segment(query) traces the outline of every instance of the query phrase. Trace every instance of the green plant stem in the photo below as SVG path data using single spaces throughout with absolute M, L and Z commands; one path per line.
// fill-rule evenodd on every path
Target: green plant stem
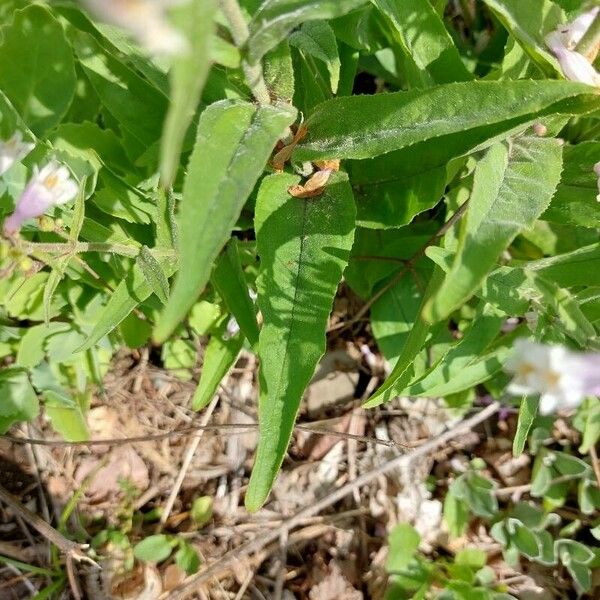
M 594 62 L 600 48 L 600 11 L 576 47 L 576 51 L 585 56 Z
M 222 11 L 229 24 L 232 37 L 237 47 L 241 50 L 249 38 L 249 30 L 246 22 L 238 4 L 237 0 L 220 0 L 219 4 Z M 244 59 L 242 64 L 246 80 L 254 96 L 259 103 L 264 104 L 270 104 L 271 100 L 269 92 L 266 84 L 264 78 L 261 64 L 251 65 Z
M 347 329 L 366 315 L 376 301 L 378 300 L 397 284 L 405 274 L 413 269 L 416 261 L 424 255 L 427 248 L 435 243 L 444 236 L 447 231 L 457 222 L 460 220 L 465 213 L 469 205 L 469 200 L 466 200 L 457 210 L 427 242 L 412 255 L 410 259 L 402 261 L 404 265 L 388 283 L 377 291 L 363 306 L 350 321 L 338 323 L 327 330 L 328 333 L 340 329 Z
M 32 254 L 36 252 L 42 252 L 54 254 L 67 254 L 71 253 L 76 254 L 88 252 L 110 253 L 133 258 L 137 257 L 140 251 L 138 247 L 122 244 L 87 242 L 65 243 L 44 243 L 28 242 L 20 245 L 19 247 L 28 254 Z M 175 251 L 170 249 L 151 249 L 150 252 L 156 257 L 175 257 Z

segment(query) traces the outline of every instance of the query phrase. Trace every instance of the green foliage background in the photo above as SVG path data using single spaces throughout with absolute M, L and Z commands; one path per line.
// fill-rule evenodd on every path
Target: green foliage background
M 477 393 L 501 397 L 508 379 L 501 369 L 515 338 L 525 336 L 582 350 L 597 349 L 600 323 L 600 207 L 594 163 L 600 160 L 600 90 L 562 79 L 558 63 L 543 43 L 544 35 L 589 5 L 582 0 L 484 0 L 468 18 L 454 15 L 443 0 L 279 0 L 227 2 L 191 0 L 176 7 L 169 16 L 191 43 L 186 56 L 153 58 L 118 29 L 91 18 L 77 2 L 0 1 L 0 137 L 7 140 L 17 128 L 37 147 L 0 178 L 0 214 L 9 215 L 34 167 L 53 158 L 68 166 L 82 190 L 75 204 L 54 209 L 49 227 L 30 220 L 17 240 L 3 241 L 0 288 L 0 431 L 37 416 L 41 404 L 56 430 L 69 441 L 87 438 L 85 415 L 90 391 L 100 384 L 117 349 L 160 342 L 163 364 L 190 379 L 199 337 L 210 337 L 193 408 L 204 408 L 245 345 L 260 356 L 260 440 L 246 501 L 251 511 L 265 503 L 286 452 L 301 398 L 326 345 L 327 319 L 341 279 L 369 305 L 369 328 L 393 371 L 365 406 L 376 406 L 399 395 L 443 397 L 459 411 L 469 410 Z M 512 555 L 564 564 L 582 590 L 598 553 L 566 537 L 548 538 L 546 514 L 564 501 L 572 488 L 552 483 L 556 476 L 572 474 L 584 513 L 592 514 L 600 505 L 589 461 L 564 452 L 544 461 L 545 450 L 537 455 L 533 495 L 543 499 L 544 516 L 500 515 L 475 469 L 455 483 L 446 501 L 451 527 L 461 530 L 459 515 L 469 511 L 493 521 L 493 534 Z M 342 160 L 320 196 L 292 198 L 287 188 L 300 182 L 308 161 Z M 599 440 L 599 401 L 590 398 L 575 416 L 583 435 L 582 457 Z M 536 400 L 525 399 L 514 452 L 522 452 L 534 431 L 550 427 L 535 416 Z M 296 143 L 284 173 L 275 173 L 269 161 L 283 138 L 287 144 L 302 119 L 308 134 Z M 479 557 L 466 557 L 466 585 L 475 586 Z M 406 569 L 413 554 L 391 560 L 391 570 Z M 240 11 L 242 25 L 230 26 L 230 6 Z M 531 329 L 523 317 L 533 309 L 539 317 Z M 520 319 L 514 331 L 502 327 L 508 317 Z M 231 315 L 241 330 L 227 336 Z M 548 130 L 544 137 L 534 135 L 535 122 Z

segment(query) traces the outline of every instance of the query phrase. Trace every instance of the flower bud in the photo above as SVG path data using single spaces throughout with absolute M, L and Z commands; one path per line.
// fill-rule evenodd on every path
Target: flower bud
M 486 468 L 486 463 L 482 458 L 478 457 L 475 458 L 471 460 L 471 465 L 473 469 L 478 470 L 482 470 Z
M 33 268 L 34 267 L 34 263 L 32 259 L 26 256 L 23 256 L 18 262 L 18 267 L 20 271 L 26 274 L 30 272 Z
M 600 75 L 586 58 L 580 53 L 573 51 L 566 50 L 556 55 L 560 64 L 564 75 L 567 79 L 587 84 L 593 86 L 600 87 Z
M 55 229 L 55 224 L 53 219 L 48 216 L 44 215 L 38 218 L 38 227 L 40 231 L 49 232 L 53 232 Z

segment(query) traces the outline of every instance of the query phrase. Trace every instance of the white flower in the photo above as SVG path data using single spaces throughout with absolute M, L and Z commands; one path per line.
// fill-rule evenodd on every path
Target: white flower
M 376 356 L 371 350 L 367 344 L 361 344 L 359 347 L 361 353 L 366 363 L 371 370 L 374 371 L 378 370 L 378 361 Z
M 12 234 L 20 230 L 22 224 L 25 220 L 43 215 L 51 207 L 69 202 L 77 195 L 79 188 L 76 182 L 72 179 L 68 168 L 55 162 L 50 162 L 40 170 L 34 167 L 34 174 L 17 202 L 14 212 L 4 222 L 3 226 L 5 233 Z
M 569 50 L 573 50 L 581 40 L 593 22 L 600 9 L 600 7 L 595 7 L 583 13 L 572 22 L 559 30 L 565 37 L 565 44 Z
M 594 165 L 593 169 L 597 177 L 597 183 L 599 192 L 595 199 L 599 202 L 600 202 L 600 161 Z
M 240 332 L 240 327 L 235 317 L 231 316 L 227 324 L 226 329 L 222 337 L 224 340 L 228 340 L 236 336 Z
M 584 83 L 594 86 L 600 86 L 600 75 L 586 57 L 574 50 L 576 46 L 592 23 L 598 13 L 599 8 L 595 8 L 582 14 L 570 24 L 564 25 L 547 35 L 545 39 L 546 44 L 556 57 L 560 64 L 563 74 L 567 79 Z
M 240 332 L 240 327 L 235 317 L 231 316 L 226 327 L 226 329 L 222 337 L 223 340 L 228 340 L 236 336 Z M 248 288 L 248 294 L 252 301 L 255 302 L 257 298 L 257 294 L 252 288 Z
M 515 375 L 507 390 L 508 392 L 517 395 L 540 394 L 540 414 L 549 414 L 560 409 L 571 409 L 579 405 L 586 396 L 600 394 L 600 354 L 575 353 L 562 346 L 538 344 L 526 339 L 518 339 L 515 343 L 514 353 L 505 364 L 505 370 Z
M 0 175 L 6 172 L 15 162 L 19 161 L 32 151 L 35 146 L 34 143 L 23 142 L 23 137 L 21 131 L 17 130 L 7 141 L 0 141 Z
M 545 39 L 547 45 L 552 51 L 558 60 L 560 64 L 563 74 L 567 79 L 584 83 L 593 86 L 600 86 L 600 76 L 591 63 L 581 54 L 573 50 L 568 49 L 563 35 L 559 32 L 551 32 Z
M 127 31 L 147 50 L 152 54 L 159 55 L 178 55 L 186 53 L 189 49 L 188 41 L 168 20 L 167 11 L 171 6 L 182 3 L 182 0 L 84 0 L 89 9 L 100 18 Z

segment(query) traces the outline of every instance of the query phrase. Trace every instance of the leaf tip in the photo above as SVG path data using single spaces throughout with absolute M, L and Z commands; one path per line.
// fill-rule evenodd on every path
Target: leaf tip
M 246 510 L 250 513 L 254 513 L 261 509 L 267 499 L 267 495 L 260 489 L 256 490 L 257 486 L 252 484 L 252 479 L 251 479 L 248 490 L 245 497 L 245 504 Z
M 171 311 L 172 302 L 173 298 L 171 297 L 166 305 L 157 322 L 154 328 L 152 336 L 152 342 L 158 345 L 163 343 L 167 340 L 174 330 L 178 322 L 178 320 L 172 318 Z
M 435 296 L 427 301 L 424 306 L 422 312 L 422 319 L 429 325 L 433 325 L 441 321 L 449 316 L 454 311 L 456 307 L 450 306 L 443 300 L 444 296 L 442 287 L 439 293 Z

